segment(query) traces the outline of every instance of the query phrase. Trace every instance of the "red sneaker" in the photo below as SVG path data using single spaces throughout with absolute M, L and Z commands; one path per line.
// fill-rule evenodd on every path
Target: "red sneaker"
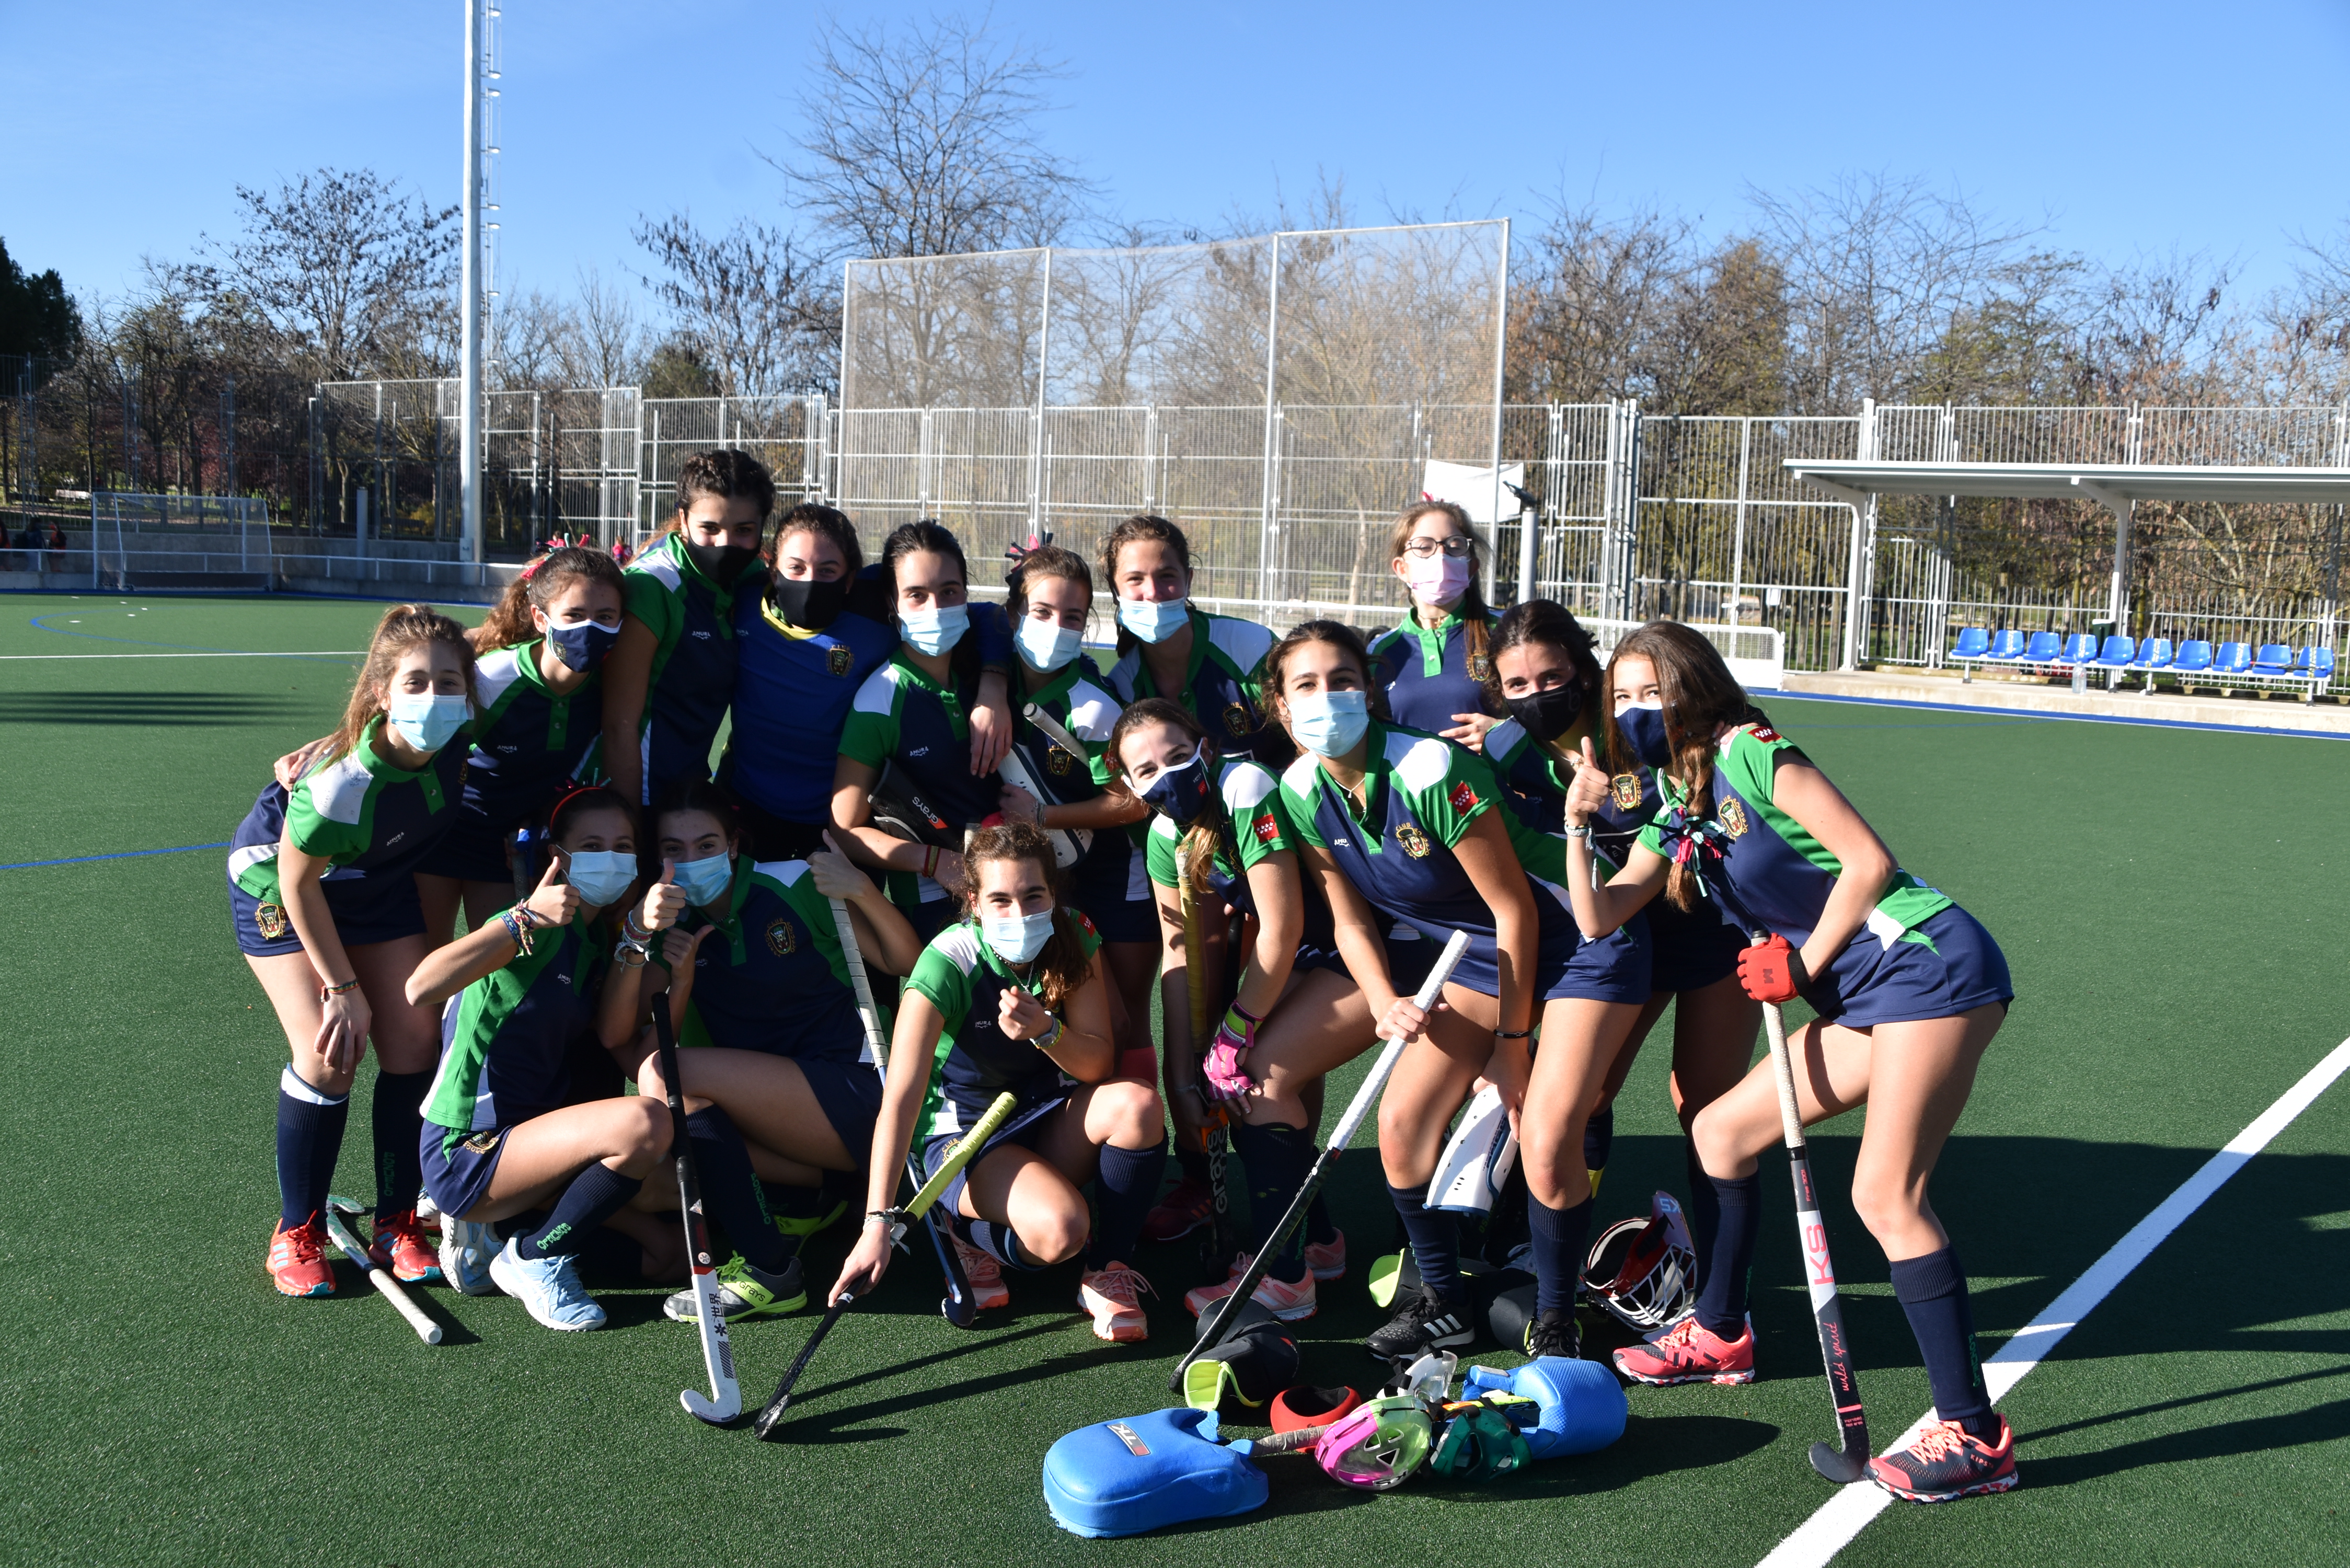
M 427 1234 L 415 1209 L 411 1209 L 391 1216 L 377 1219 L 367 1251 L 370 1262 L 401 1282 L 437 1282 L 442 1278 L 435 1242 Z
M 1097 1338 L 1120 1344 L 1148 1339 L 1148 1318 L 1140 1304 L 1139 1295 L 1153 1289 L 1141 1274 L 1114 1260 L 1099 1270 L 1081 1273 L 1080 1307 L 1093 1317 L 1093 1331 Z
M 1312 1319 L 1317 1313 L 1316 1278 L 1310 1270 L 1301 1280 L 1289 1283 L 1266 1275 L 1253 1288 L 1252 1298 L 1283 1322 L 1299 1322 Z M 1244 1253 L 1236 1258 L 1232 1273 L 1222 1282 L 1193 1288 L 1184 1298 L 1184 1306 L 1195 1318 L 1202 1315 L 1233 1291 L 1251 1261 L 1251 1255 Z
M 1316 1281 L 1326 1283 L 1343 1280 L 1347 1272 L 1346 1237 L 1343 1231 L 1336 1231 L 1328 1243 L 1307 1242 L 1304 1249 L 1304 1256 L 1309 1271 Z
M 1726 1341 L 1702 1326 L 1693 1312 L 1671 1326 L 1649 1336 L 1644 1344 L 1616 1350 L 1612 1357 L 1621 1375 L 1647 1385 L 1662 1386 L 1697 1381 L 1725 1385 L 1749 1384 L 1754 1377 L 1752 1330 L 1747 1325 L 1737 1341 Z
M 1909 1448 L 1870 1461 L 1870 1478 L 1895 1497 L 1918 1502 L 1941 1502 L 1970 1495 L 2005 1491 L 2019 1482 L 2013 1460 L 2012 1430 L 2002 1417 L 1995 1445 L 1969 1435 L 1958 1421 L 1933 1422 Z
M 335 1292 L 333 1270 L 325 1254 L 327 1237 L 321 1218 L 314 1213 L 305 1224 L 288 1230 L 281 1220 L 273 1232 L 266 1258 L 266 1268 L 278 1293 L 293 1297 L 329 1296 Z
M 1186 1178 L 1180 1180 L 1146 1216 L 1140 1232 L 1141 1241 L 1162 1243 L 1181 1238 L 1207 1223 L 1212 1212 L 1212 1195 L 1206 1182 Z
M 1009 1305 L 1010 1296 L 998 1260 L 980 1248 L 966 1242 L 950 1230 L 948 1236 L 972 1292 L 973 1311 L 991 1311 Z

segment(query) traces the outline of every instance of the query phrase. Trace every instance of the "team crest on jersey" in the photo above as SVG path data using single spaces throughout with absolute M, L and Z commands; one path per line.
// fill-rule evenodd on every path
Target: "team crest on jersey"
M 1230 734 L 1235 737 L 1243 737 L 1250 734 L 1254 728 L 1253 717 L 1243 703 L 1235 702 L 1227 705 L 1223 712 L 1223 722 Z
M 1430 843 L 1427 836 L 1417 825 L 1408 822 L 1399 826 L 1396 831 L 1397 839 L 1401 847 L 1413 858 L 1425 858 L 1430 851 Z
M 1479 804 L 1479 797 L 1469 782 L 1463 781 L 1455 784 L 1449 794 L 1448 799 L 1452 809 L 1457 812 L 1465 813 L 1474 809 Z
M 265 940 L 275 940 L 285 937 L 290 929 L 290 921 L 286 910 L 277 903 L 265 902 L 258 905 L 255 913 L 256 925 Z
M 1628 812 L 1638 807 L 1643 794 L 1640 782 L 1637 774 L 1627 774 L 1615 776 L 1610 782 L 1611 795 L 1618 809 Z
M 796 929 L 788 919 L 778 919 L 769 924 L 765 929 L 765 939 L 772 951 L 778 956 L 787 956 L 796 951 L 797 942 Z
M 1470 656 L 1466 662 L 1466 670 L 1469 678 L 1482 683 L 1491 678 L 1491 662 L 1487 654 L 1478 653 Z
M 1721 803 L 1718 815 L 1725 831 L 1733 839 L 1743 836 L 1748 831 L 1751 825 L 1742 802 L 1735 798 L 1727 798 Z
M 852 650 L 845 645 L 836 644 L 827 650 L 827 670 L 829 676 L 843 677 L 849 673 L 853 659 Z
M 1048 749 L 1046 755 L 1046 772 L 1055 776 L 1066 776 L 1070 773 L 1075 761 L 1066 751 L 1055 746 Z

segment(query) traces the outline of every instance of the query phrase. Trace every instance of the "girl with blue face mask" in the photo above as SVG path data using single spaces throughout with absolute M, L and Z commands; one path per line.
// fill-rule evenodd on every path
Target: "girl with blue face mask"
M 541 824 L 549 861 L 529 896 L 429 955 L 407 981 L 408 999 L 441 1015 L 441 1061 L 425 1099 L 419 1150 L 425 1185 L 442 1214 L 442 1272 L 467 1294 L 511 1294 L 542 1325 L 564 1332 L 600 1327 L 605 1314 L 582 1287 L 576 1261 L 599 1226 L 616 1228 L 634 1241 L 647 1277 L 671 1277 L 683 1265 L 679 1231 L 636 1206 L 643 1186 L 671 1148 L 671 1123 L 657 1085 L 633 1096 L 620 1092 L 620 1068 L 604 1051 L 629 1041 L 637 978 L 623 963 L 642 959 L 618 943 L 624 931 L 660 924 L 675 903 L 673 889 L 651 888 L 623 910 L 639 888 L 637 818 L 626 801 L 607 787 L 587 785 L 561 796 Z M 538 1209 L 546 1216 L 500 1242 L 494 1222 Z M 611 1092 L 598 1096 L 582 1067 L 600 1064 Z
M 654 1006 L 669 1007 L 680 1044 L 683 1092 L 706 1193 L 716 1171 L 753 1206 L 721 1219 L 738 1252 L 719 1268 L 721 1309 L 729 1320 L 795 1311 L 806 1299 L 798 1248 L 845 1211 L 843 1177 L 869 1143 L 881 1085 L 869 1058 L 830 900 L 841 899 L 875 987 L 910 970 L 921 946 L 908 923 L 868 878 L 832 846 L 790 859 L 758 862 L 747 848 L 734 804 L 720 786 L 701 781 L 675 786 L 655 810 L 653 873 L 672 904 L 660 936 L 624 928 L 622 939 L 642 940 L 650 956 L 619 1034 Z M 663 1092 L 650 1035 L 636 1035 L 629 1074 L 655 1096 Z M 699 1309 L 690 1290 L 671 1297 L 665 1309 L 671 1318 L 689 1322 Z M 772 1222 L 749 1183 L 753 1173 L 775 1193 Z
M 434 1016 L 406 999 L 405 981 L 435 941 L 418 898 L 415 868 L 455 820 L 474 687 L 474 659 L 463 626 L 423 605 L 399 605 L 384 613 L 337 732 L 293 784 L 269 784 L 233 834 L 226 872 L 237 943 L 276 1014 L 292 1055 L 279 1080 L 276 1145 L 282 1212 L 268 1251 L 268 1269 L 280 1293 L 298 1297 L 333 1293 L 321 1213 L 346 1127 L 348 1096 L 370 1039 L 379 1056 L 371 1124 L 379 1180 L 373 1242 L 381 1265 L 407 1282 L 436 1277 L 438 1265 L 417 1217 L 419 1110 L 435 1053 Z
M 889 659 L 859 687 L 840 737 L 832 782 L 831 822 L 854 857 L 887 875 L 887 891 L 921 935 L 931 935 L 953 919 L 961 877 L 959 847 L 965 826 L 980 824 L 1000 810 L 1003 785 L 993 763 L 982 769 L 973 759 L 971 722 L 983 675 L 973 621 L 1002 617 L 998 607 L 970 603 L 963 551 L 951 532 L 928 521 L 899 526 L 884 544 L 882 569 L 890 585 L 899 644 Z M 873 795 L 887 773 L 889 798 L 920 803 L 915 815 L 936 826 L 919 841 L 897 836 L 874 824 Z
M 1188 541 L 1180 528 L 1165 518 L 1139 514 L 1112 529 L 1102 544 L 1100 560 L 1117 613 L 1118 658 L 1107 680 L 1124 703 L 1156 695 L 1175 701 L 1198 719 L 1224 754 L 1247 754 L 1271 767 L 1285 761 L 1289 746 L 1266 717 L 1262 681 L 1263 661 L 1274 639 L 1270 629 L 1253 620 L 1208 613 L 1191 605 L 1192 566 Z
M 983 829 L 972 837 L 965 868 L 964 919 L 936 935 L 922 952 L 900 998 L 886 1087 L 869 1152 L 866 1228 L 825 1299 L 868 1294 L 889 1265 L 889 1231 L 876 1216 L 892 1206 L 910 1144 L 926 1174 L 1001 1093 L 1014 1094 L 1020 1108 L 947 1188 L 941 1204 L 959 1241 L 988 1265 L 972 1274 L 974 1299 L 983 1307 L 1007 1302 L 1001 1270 L 1035 1270 L 1081 1256 L 1079 1303 L 1101 1339 L 1131 1343 L 1149 1333 L 1140 1296 L 1151 1287 L 1129 1263 L 1164 1164 L 1164 1108 L 1150 1085 L 1117 1077 L 1110 999 L 1095 935 L 1080 913 L 1062 905 L 1050 841 L 1033 825 L 1014 824 Z M 1089 1180 L 1097 1187 L 1092 1214 L 1082 1188 Z
M 1582 1121 L 1650 988 L 1645 928 L 1583 943 L 1558 886 L 1558 841 L 1521 829 L 1487 761 L 1457 743 L 1384 721 L 1359 634 L 1333 621 L 1310 621 L 1285 636 L 1267 661 L 1277 712 L 1305 753 L 1283 774 L 1282 794 L 1305 846 L 1303 857 L 1331 902 L 1339 946 L 1383 1036 L 1411 1041 L 1380 1104 L 1381 1163 L 1419 1272 L 1420 1289 L 1368 1343 L 1381 1358 L 1463 1348 L 1475 1338 L 1452 1216 L 1426 1208 L 1428 1189 L 1451 1119 L 1481 1077 L 1496 1085 L 1518 1130 L 1529 1174 L 1537 1312 L 1523 1349 L 1533 1355 L 1575 1355 L 1574 1297 L 1585 1259 L 1592 1201 L 1588 1185 L 1545 1192 L 1534 1176 L 1555 1162 L 1579 1163 Z M 1423 1013 L 1395 982 L 1381 938 L 1388 923 L 1402 922 L 1440 942 L 1457 929 L 1471 939 L 1434 1012 Z

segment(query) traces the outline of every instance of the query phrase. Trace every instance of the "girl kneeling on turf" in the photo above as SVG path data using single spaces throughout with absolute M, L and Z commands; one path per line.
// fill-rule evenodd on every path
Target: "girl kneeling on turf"
M 292 1050 L 277 1097 L 276 1164 L 282 1207 L 265 1263 L 278 1291 L 296 1297 L 333 1293 L 322 1216 L 343 1137 L 349 1092 L 370 1038 L 380 1058 L 371 1119 L 378 1188 L 370 1260 L 404 1282 L 436 1279 L 441 1271 L 417 1216 L 419 1110 L 433 1062 L 433 1015 L 409 1002 L 402 988 L 431 945 L 413 871 L 454 821 L 474 683 L 473 652 L 461 624 L 422 604 L 396 606 L 382 616 L 339 728 L 318 763 L 289 787 L 272 782 L 234 832 L 226 868 L 236 942 L 266 993 Z
M 1410 1040 L 1378 1108 L 1381 1159 L 1420 1275 L 1421 1288 L 1367 1344 L 1382 1360 L 1466 1347 L 1475 1337 L 1452 1215 L 1425 1206 L 1448 1125 L 1479 1077 L 1495 1084 L 1520 1132 L 1527 1183 L 1538 1303 L 1523 1348 L 1533 1355 L 1575 1355 L 1575 1304 L 1593 1208 L 1583 1134 L 1607 1073 L 1649 991 L 1650 963 L 1644 925 L 1584 942 L 1553 888 L 1537 885 L 1522 855 L 1556 869 L 1558 841 L 1519 832 L 1486 761 L 1452 742 L 1385 722 L 1359 634 L 1337 622 L 1314 620 L 1294 628 L 1267 656 L 1266 687 L 1276 713 L 1306 753 L 1282 775 L 1282 795 L 1334 914 L 1338 943 L 1383 1037 Z M 1397 920 L 1436 940 L 1461 929 L 1471 938 L 1433 1013 L 1425 1013 L 1393 983 L 1381 932 Z M 1539 1051 L 1527 1044 L 1539 1023 Z
M 730 797 L 712 783 L 675 785 L 656 815 L 655 836 L 666 880 L 674 879 L 685 908 L 641 977 L 649 1002 L 670 1005 L 680 1044 L 681 1084 L 703 1189 L 737 1252 L 718 1270 L 720 1308 L 728 1320 L 796 1311 L 806 1300 L 798 1250 L 806 1238 L 832 1223 L 845 1205 L 824 1191 L 827 1173 L 850 1173 L 871 1143 L 881 1092 L 832 910 L 833 899 L 845 906 L 865 965 L 884 982 L 912 969 L 922 947 L 905 918 L 845 856 L 827 847 L 803 858 L 754 862 Z M 632 1074 L 647 1094 L 666 1094 L 648 1035 Z M 699 1301 L 691 1289 L 671 1295 L 664 1309 L 672 1320 L 692 1321 Z M 780 1215 L 736 1200 L 764 1197 L 768 1181 L 779 1188 Z
M 598 1328 L 607 1315 L 580 1285 L 574 1261 L 594 1230 L 619 1218 L 671 1146 L 671 1120 L 664 1102 L 640 1094 L 567 1105 L 572 1049 L 581 1036 L 595 1034 L 616 925 L 602 919 L 637 883 L 635 816 L 616 791 L 591 785 L 565 795 L 548 815 L 549 864 L 531 897 L 424 958 L 406 981 L 411 1005 L 442 1009 L 443 1050 L 426 1105 L 421 1148 L 425 1185 L 444 1217 L 443 1268 L 461 1290 L 485 1294 L 483 1272 L 546 1326 L 562 1331 Z M 546 1207 L 546 1220 L 494 1250 L 492 1222 Z M 674 890 L 656 886 L 631 914 L 640 926 L 662 921 Z M 649 1272 L 663 1273 L 660 1233 L 649 1220 L 620 1227 L 648 1242 Z
M 1618 643 L 1607 676 L 1618 732 L 1658 776 L 1667 805 L 1618 875 L 1594 891 L 1583 836 L 1569 838 L 1567 884 L 1585 932 L 1602 935 L 1663 892 L 1685 909 L 1703 887 L 1759 939 L 1740 954 L 1739 977 L 1751 996 L 1772 1004 L 1804 997 L 1819 1014 L 1788 1040 L 1801 1113 L 1806 1125 L 1868 1106 L 1852 1189 L 1856 1210 L 1891 1262 L 1892 1283 L 1922 1351 L 1939 1419 L 1910 1449 L 1872 1461 L 1872 1478 L 1898 1497 L 1933 1501 L 2014 1485 L 2011 1429 L 1990 1406 L 1974 1352 L 1966 1277 L 1926 1194 L 1930 1176 L 2013 994 L 2003 956 L 1988 932 L 1950 898 L 1900 868 L 1868 824 L 1795 745 L 1761 722 L 1716 650 L 1693 630 L 1654 622 Z M 1745 1320 L 1747 1280 L 1760 1220 L 1758 1158 L 1783 1138 L 1774 1071 L 1766 1060 L 1696 1116 L 1692 1132 L 1707 1180 L 1692 1198 L 1704 1261 L 1699 1305 L 1688 1319 L 1614 1357 L 1623 1374 L 1649 1384 L 1752 1381 L 1754 1343 Z M 1586 826 L 1610 785 L 1606 772 L 1586 760 L 1568 793 L 1569 823 Z
M 924 1174 L 1003 1092 L 1015 1095 L 1018 1111 L 949 1185 L 942 1199 L 957 1233 L 1003 1265 L 1034 1270 L 1083 1254 L 1079 1302 L 1103 1340 L 1139 1341 L 1149 1335 L 1139 1295 L 1149 1285 L 1128 1264 L 1164 1166 L 1164 1106 L 1149 1085 L 1114 1078 L 1109 1002 L 1095 935 L 1080 914 L 1059 904 L 1052 845 L 1039 830 L 1024 823 L 976 832 L 964 854 L 967 919 L 934 937 L 917 962 L 900 1000 L 889 1078 L 873 1138 L 866 1227 L 827 1299 L 872 1290 L 889 1263 L 887 1219 L 919 1114 Z M 1080 1183 L 1095 1179 L 1099 1214 L 1088 1241 L 1088 1210 Z

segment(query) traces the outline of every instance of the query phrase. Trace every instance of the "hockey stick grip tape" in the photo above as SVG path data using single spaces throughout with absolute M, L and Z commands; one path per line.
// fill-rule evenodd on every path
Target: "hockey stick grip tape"
M 956 1175 L 983 1149 L 990 1137 L 1010 1118 L 1017 1105 L 1016 1097 L 1008 1092 L 999 1095 L 981 1118 L 948 1152 L 937 1170 L 925 1181 L 903 1210 L 909 1221 L 921 1218 L 938 1200 Z
M 1334 1152 L 1345 1149 L 1369 1113 L 1408 1043 L 1400 1036 L 1388 1041 L 1326 1146 Z M 1468 932 L 1455 930 L 1414 997 L 1414 1005 L 1425 1014 L 1434 1004 L 1469 943 Z

